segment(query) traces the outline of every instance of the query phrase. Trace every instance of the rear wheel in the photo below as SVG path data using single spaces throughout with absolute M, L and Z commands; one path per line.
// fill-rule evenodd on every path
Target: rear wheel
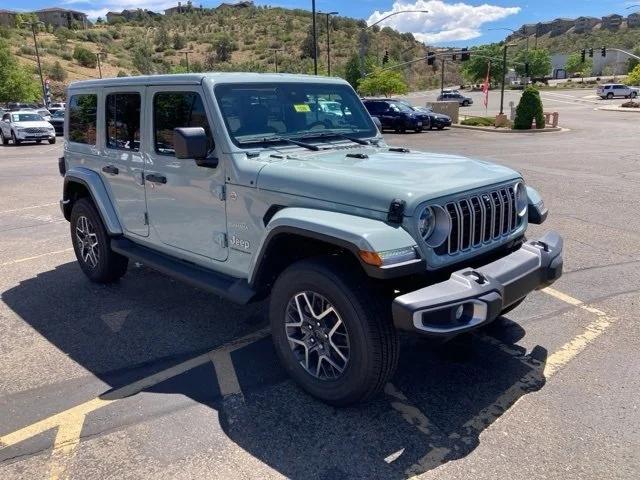
M 637 97 L 638 93 L 637 95 L 637 92 L 632 92 L 630 96 L 631 99 L 632 97 L 632 99 Z
M 399 348 L 397 334 L 391 322 L 390 312 L 391 298 L 386 303 L 383 295 L 376 295 L 366 277 L 341 259 L 333 257 L 320 257 L 294 263 L 282 273 L 273 287 L 270 306 L 270 317 L 273 340 L 278 357 L 288 374 L 305 390 L 321 400 L 334 405 L 343 406 L 367 400 L 382 390 L 396 368 Z
M 606 96 L 607 99 L 613 99 L 614 96 L 613 93 L 608 93 Z
M 463 107 L 465 107 L 469 106 L 469 102 L 466 100 L 464 100 L 462 104 Z
M 110 240 L 101 218 L 92 202 L 85 197 L 75 202 L 72 211 L 70 220 L 71 236 L 75 253 L 79 264 L 86 276 L 92 281 L 99 283 L 110 283 L 116 281 L 126 273 L 128 262 L 127 258 L 112 251 L 110 247 Z

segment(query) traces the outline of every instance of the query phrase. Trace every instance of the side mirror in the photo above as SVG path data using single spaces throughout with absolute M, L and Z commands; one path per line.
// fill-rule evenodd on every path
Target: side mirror
M 183 127 L 174 129 L 174 147 L 176 159 L 194 159 L 199 166 L 214 168 L 218 165 L 217 159 L 207 159 L 207 155 L 209 150 L 209 140 L 203 127 Z

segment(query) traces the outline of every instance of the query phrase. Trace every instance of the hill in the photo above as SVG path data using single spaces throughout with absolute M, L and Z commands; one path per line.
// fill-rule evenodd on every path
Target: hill
M 104 77 L 153 73 L 186 72 L 186 57 L 182 51 L 188 50 L 189 71 L 274 71 L 277 50 L 279 72 L 313 73 L 313 44 L 311 34 L 311 13 L 305 10 L 248 6 L 239 9 L 229 5 L 221 8 L 190 11 L 171 15 L 156 15 L 141 10 L 127 18 L 110 14 L 111 24 L 100 20 L 86 29 L 76 24 L 76 29 L 48 27 L 37 36 L 45 75 L 53 79 L 54 93 L 59 95 L 69 81 L 99 77 L 95 54 L 102 51 L 100 66 Z M 371 28 L 362 33 L 366 25 L 364 21 L 343 17 L 333 17 L 331 21 L 331 74 L 349 78 L 349 61 L 352 69 L 358 67 L 354 57 L 359 49 L 359 39 L 363 37 L 368 48 L 367 69 L 380 64 L 387 50 L 389 55 L 389 65 L 411 60 L 426 55 L 427 48 L 408 33 L 402 34 L 390 28 Z M 21 63 L 35 67 L 35 53 L 31 32 L 23 29 L 2 27 L 0 31 Z M 440 74 L 422 61 L 402 70 L 411 90 L 423 89 L 440 84 Z M 326 17 L 318 15 L 318 61 L 320 74 L 326 73 Z M 456 67 L 447 68 L 447 83 L 460 82 Z

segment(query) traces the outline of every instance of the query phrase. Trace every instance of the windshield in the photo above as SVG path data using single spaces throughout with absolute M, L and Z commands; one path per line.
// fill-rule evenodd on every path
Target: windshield
M 39 121 L 43 121 L 43 119 L 39 114 L 33 113 L 26 113 L 22 114 L 12 114 L 12 121 L 15 122 L 20 122 Z
M 348 85 L 325 83 L 321 84 L 303 83 L 248 83 L 244 84 L 223 84 L 215 87 L 215 94 L 229 134 L 236 145 L 258 144 L 276 138 L 287 139 L 311 138 L 317 135 L 319 139 L 333 134 L 347 134 L 356 138 L 375 137 L 377 130 L 369 115 L 352 89 Z
M 53 118 L 64 118 L 64 114 L 65 114 L 64 110 L 61 110 L 54 112 L 52 115 Z
M 396 103 L 389 104 L 393 110 L 394 108 L 401 112 L 408 113 L 412 113 L 413 111 L 412 107 L 400 102 L 396 102 Z

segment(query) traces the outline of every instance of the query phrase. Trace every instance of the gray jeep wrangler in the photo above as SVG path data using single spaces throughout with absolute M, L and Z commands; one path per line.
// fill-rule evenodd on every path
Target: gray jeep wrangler
M 519 304 L 529 292 L 552 284 L 562 273 L 562 238 L 551 231 L 538 240 L 526 240 L 527 223 L 542 223 L 548 214 L 539 195 L 512 169 L 463 157 L 420 152 L 388 147 L 354 90 L 344 80 L 299 75 L 212 73 L 126 78 L 78 82 L 69 86 L 65 131 L 65 148 L 59 166 L 64 179 L 62 210 L 70 225 L 71 237 L 79 265 L 92 282 L 114 282 L 125 274 L 130 259 L 241 304 L 270 297 L 269 314 L 275 348 L 284 368 L 307 391 L 330 404 L 345 405 L 369 399 L 384 386 L 395 370 L 399 354 L 398 330 L 444 339 L 482 327 Z

